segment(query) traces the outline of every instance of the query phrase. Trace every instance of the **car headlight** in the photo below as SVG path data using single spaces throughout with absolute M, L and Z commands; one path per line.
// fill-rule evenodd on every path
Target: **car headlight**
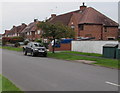
M 39 49 L 34 49 L 36 51 Z

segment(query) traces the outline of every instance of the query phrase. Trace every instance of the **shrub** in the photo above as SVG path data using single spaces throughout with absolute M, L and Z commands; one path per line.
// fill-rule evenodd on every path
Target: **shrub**
M 40 39 L 36 39 L 35 42 L 42 43 L 42 40 Z
M 23 42 L 24 40 L 24 38 L 22 37 L 11 37 L 10 43 L 12 43 Z
M 2 42 L 10 42 L 11 38 L 9 37 L 3 37 L 2 40 Z
M 30 41 L 24 41 L 24 45 L 27 45 L 29 42 Z
M 43 46 L 47 47 L 45 48 L 48 49 L 49 47 L 49 43 L 43 43 Z
M 18 43 L 14 43 L 16 44 L 13 46 L 18 47 L 20 46 L 20 43 L 16 42 Z
M 10 42 L 11 38 L 9 37 L 3 37 L 2 40 L 2 45 L 6 45 L 7 42 Z

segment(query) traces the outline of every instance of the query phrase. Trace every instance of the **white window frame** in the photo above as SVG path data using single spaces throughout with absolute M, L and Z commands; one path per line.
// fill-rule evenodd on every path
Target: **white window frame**
M 38 34 L 42 33 L 40 32 L 42 31 L 38 30 Z
M 29 35 L 29 32 L 27 32 L 27 35 Z

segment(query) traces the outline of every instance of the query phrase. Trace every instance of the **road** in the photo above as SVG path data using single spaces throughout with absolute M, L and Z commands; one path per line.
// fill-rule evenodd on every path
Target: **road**
M 75 62 L 60 60 L 49 58 L 42 57 L 38 57 L 24 56 L 21 52 L 17 52 L 5 50 L 3 50 L 2 55 L 2 74 L 12 81 L 14 83 L 20 88 L 24 91 L 117 91 L 118 89 L 118 71 L 119 70 L 102 67 L 90 65 Z

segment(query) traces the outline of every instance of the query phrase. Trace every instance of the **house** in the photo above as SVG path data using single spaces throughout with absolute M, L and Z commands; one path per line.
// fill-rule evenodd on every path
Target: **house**
M 2 34 L 0 34 L 0 41 L 2 38 Z
M 120 39 L 120 28 L 117 30 L 119 30 L 118 35 L 119 41 Z
M 78 10 L 63 14 L 57 16 L 56 14 L 51 14 L 51 16 L 47 21 L 51 23 L 61 23 L 65 25 L 70 26 L 73 30 L 74 28 L 75 34 L 76 32 L 75 39 L 78 39 L 82 37 L 84 38 L 87 37 L 91 38 L 95 38 L 95 40 L 116 40 L 118 37 L 118 25 L 119 27 L 118 23 L 117 23 L 111 19 L 106 16 L 95 9 L 94 8 L 85 6 L 84 2 L 82 6 L 81 5 L 79 10 Z
M 10 36 L 8 35 L 10 31 L 11 30 L 5 30 L 5 33 L 1 36 L 6 37 Z
M 22 25 L 17 26 L 13 26 L 13 28 L 9 30 L 5 30 L 5 34 L 4 32 L 3 37 L 9 37 L 22 36 L 21 32 L 23 31 L 23 28 L 24 30 L 27 25 L 24 23 L 20 24 Z
M 25 38 L 30 40 L 33 41 L 36 39 L 40 39 L 42 32 L 42 30 L 37 28 L 37 24 L 41 21 L 39 21 L 36 19 L 33 20 L 35 21 L 29 24 L 28 25 L 21 33 L 23 34 Z

